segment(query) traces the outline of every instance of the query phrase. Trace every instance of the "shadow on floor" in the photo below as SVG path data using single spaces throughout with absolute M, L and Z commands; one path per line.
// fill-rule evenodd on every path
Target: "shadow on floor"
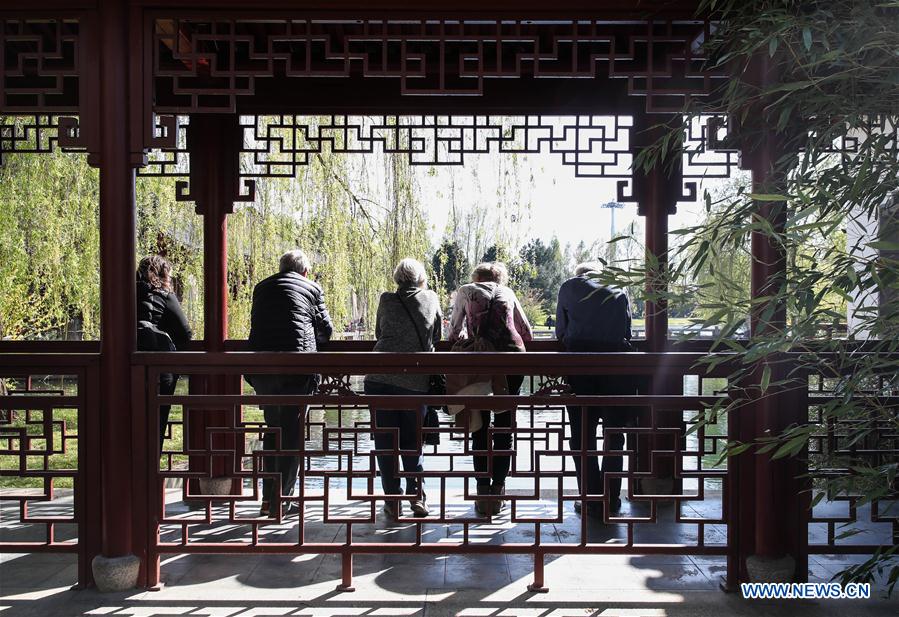
M 686 563 L 681 556 L 565 556 L 546 561 L 548 594 L 527 592 L 530 570 L 527 556 L 480 555 L 476 556 L 406 555 L 363 555 L 354 560 L 356 593 L 342 593 L 334 590 L 341 574 L 339 556 L 262 556 L 255 558 L 221 555 L 172 555 L 163 566 L 164 586 L 157 592 L 139 591 L 117 594 L 101 594 L 93 590 L 72 591 L 74 560 L 50 555 L 5 557 L 0 570 L 0 617 L 66 617 L 80 615 L 244 617 L 271 615 L 337 617 L 365 615 L 499 617 L 570 617 L 574 615 L 616 617 L 746 616 L 799 617 L 810 616 L 859 617 L 895 615 L 899 610 L 899 601 L 811 602 L 751 602 L 715 589 L 706 572 L 716 566 L 712 558 Z

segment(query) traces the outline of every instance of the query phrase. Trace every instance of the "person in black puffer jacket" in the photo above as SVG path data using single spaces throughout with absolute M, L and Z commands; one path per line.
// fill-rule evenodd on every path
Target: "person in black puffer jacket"
M 192 336 L 192 331 L 182 310 L 177 297 L 172 289 L 172 268 L 168 261 L 158 255 L 150 255 L 140 261 L 137 273 L 136 305 L 137 311 L 137 350 L 142 351 L 184 351 Z M 159 395 L 170 395 L 174 393 L 179 375 L 164 372 L 160 376 Z M 159 439 L 161 450 L 166 434 L 170 409 L 170 405 L 161 405 L 159 409 Z
M 284 254 L 280 261 L 280 272 L 265 279 L 257 284 L 253 293 L 249 349 L 253 351 L 276 351 L 313 352 L 330 339 L 334 329 L 324 301 L 323 289 L 308 277 L 309 262 L 303 251 L 295 250 Z M 279 429 L 265 432 L 263 439 L 263 450 L 276 450 L 277 441 L 276 433 L 280 433 L 280 450 L 297 450 L 301 436 L 300 416 L 306 412 L 297 405 L 277 406 L 262 406 L 267 427 Z M 280 497 L 292 495 L 298 472 L 299 460 L 296 456 L 270 456 L 264 458 L 263 466 L 266 472 L 279 472 L 281 479 L 279 492 L 272 478 L 264 477 L 261 514 L 275 516 L 279 510 Z M 304 395 L 314 391 L 318 380 L 317 375 L 270 375 L 259 374 L 246 376 L 258 395 Z M 288 513 L 296 512 L 298 508 L 291 508 Z

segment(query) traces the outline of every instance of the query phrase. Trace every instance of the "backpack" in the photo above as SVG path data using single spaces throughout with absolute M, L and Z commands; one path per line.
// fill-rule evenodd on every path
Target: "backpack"
M 137 351 L 163 351 L 165 352 L 176 351 L 176 347 L 173 342 L 169 334 L 159 328 L 151 322 L 147 321 L 139 321 L 137 325 Z

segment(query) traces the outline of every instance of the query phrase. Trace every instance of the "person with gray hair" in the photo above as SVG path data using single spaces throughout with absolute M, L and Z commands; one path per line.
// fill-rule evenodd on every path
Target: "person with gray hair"
M 377 341 L 373 351 L 409 353 L 433 351 L 441 336 L 442 315 L 437 294 L 428 289 L 425 268 L 417 259 L 405 258 L 395 268 L 393 277 L 397 287 L 396 291 L 383 293 L 378 304 L 375 331 Z M 426 413 L 426 406 L 422 405 L 416 410 L 372 408 L 372 424 L 375 448 L 380 451 L 402 450 L 407 453 L 400 456 L 405 474 L 423 472 L 423 459 L 417 437 Z M 429 375 L 409 374 L 368 374 L 364 382 L 365 395 L 421 395 L 429 393 Z M 384 495 L 402 495 L 396 454 L 377 454 L 377 461 Z M 427 516 L 429 512 L 423 485 L 419 477 L 406 477 L 405 493 L 414 516 Z M 384 513 L 394 521 L 402 515 L 402 500 L 389 498 L 384 505 Z M 399 443 L 394 439 L 398 433 Z
M 313 352 L 330 339 L 333 329 L 321 286 L 308 277 L 310 262 L 303 251 L 293 250 L 285 253 L 280 259 L 280 271 L 258 283 L 253 292 L 251 315 L 251 328 L 248 341 L 250 351 Z M 282 498 L 291 495 L 297 480 L 299 460 L 295 455 L 264 456 L 264 469 L 262 505 L 260 515 L 278 517 Z M 275 450 L 280 440 L 280 450 L 294 451 L 298 449 L 302 433 L 301 417 L 305 416 L 306 410 L 297 405 L 265 405 L 263 409 L 266 427 L 263 439 L 263 450 Z M 313 392 L 319 380 L 318 375 L 270 374 L 246 375 L 247 380 L 259 395 L 305 395 Z M 297 503 L 292 503 L 286 514 L 298 513 Z M 276 483 L 273 476 L 280 476 L 280 482 Z
M 310 263 L 305 253 L 299 249 L 295 249 L 287 252 L 282 255 L 279 261 L 279 267 L 281 272 L 295 272 L 305 276 L 310 268 Z
M 576 265 L 574 277 L 564 282 L 559 289 L 556 316 L 556 337 L 568 352 L 614 352 L 631 351 L 631 315 L 628 298 L 623 290 L 602 284 L 597 276 L 601 271 L 601 265 L 593 261 Z M 620 472 L 623 467 L 622 455 L 603 454 L 602 469 L 596 456 L 583 456 L 584 450 L 597 450 L 596 433 L 601 420 L 603 428 L 603 451 L 621 451 L 626 437 L 622 429 L 627 423 L 630 409 L 626 407 L 584 407 L 572 405 L 567 407 L 570 425 L 570 445 L 582 499 L 603 494 L 605 484 L 609 487 L 607 502 L 610 511 L 617 512 L 621 505 L 621 478 L 611 477 L 605 482 L 605 474 Z M 636 394 L 636 381 L 626 376 L 578 375 L 566 378 L 573 391 L 577 395 Z M 597 502 L 589 500 L 587 510 L 591 516 L 602 517 L 602 510 Z M 583 501 L 575 501 L 575 510 L 580 514 L 583 510 Z
M 508 287 L 508 270 L 502 262 L 488 262 L 477 265 L 472 274 L 472 282 L 458 288 L 454 302 L 449 337 L 452 342 L 479 337 L 487 340 L 497 352 L 526 352 L 525 343 L 532 340 L 531 326 L 514 291 Z M 492 496 L 495 498 L 475 500 L 475 510 L 482 516 L 498 515 L 504 506 L 505 482 L 511 468 L 511 455 L 492 455 L 492 468 L 487 456 L 477 454 L 473 458 L 473 465 L 478 474 L 475 487 L 479 496 Z M 492 415 L 493 428 L 512 429 L 515 414 L 513 410 L 496 410 L 484 409 L 470 411 L 480 415 L 471 436 L 473 450 L 487 452 L 491 433 L 493 450 L 510 451 L 513 444 L 513 430 L 490 431 Z M 495 394 L 518 395 L 524 379 L 523 375 L 506 375 L 506 392 L 497 392 L 497 385 L 492 386 Z

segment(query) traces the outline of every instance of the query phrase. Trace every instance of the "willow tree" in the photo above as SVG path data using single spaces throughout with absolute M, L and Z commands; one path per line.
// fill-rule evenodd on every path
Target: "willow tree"
M 372 329 L 374 313 L 380 293 L 393 287 L 391 273 L 396 262 L 403 257 L 414 257 L 424 261 L 429 248 L 426 219 L 412 166 L 407 156 L 396 154 L 347 154 L 323 148 L 321 152 L 313 154 L 293 178 L 265 178 L 257 181 L 256 203 L 239 206 L 229 218 L 229 279 L 231 284 L 230 335 L 241 339 L 248 334 L 252 286 L 276 270 L 278 258 L 284 250 L 300 247 L 308 253 L 312 262 L 312 276 L 323 286 L 331 315 L 338 330 L 355 320 Z M 331 119 L 309 117 L 302 120 L 314 130 Z M 347 146 L 338 140 L 335 150 Z
M 84 155 L 57 153 L 48 154 L 20 154 L 6 156 L 0 169 L 0 338 L 60 338 L 84 336 L 95 339 L 99 330 L 98 172 L 87 165 Z M 5 119 L 6 124 L 17 120 Z
M 139 177 L 136 183 L 136 224 L 137 228 L 136 245 L 136 260 L 151 254 L 159 254 L 165 257 L 172 263 L 175 290 L 181 299 L 184 311 L 195 333 L 203 333 L 203 218 L 196 213 L 194 202 L 176 201 L 175 184 L 171 178 Z

